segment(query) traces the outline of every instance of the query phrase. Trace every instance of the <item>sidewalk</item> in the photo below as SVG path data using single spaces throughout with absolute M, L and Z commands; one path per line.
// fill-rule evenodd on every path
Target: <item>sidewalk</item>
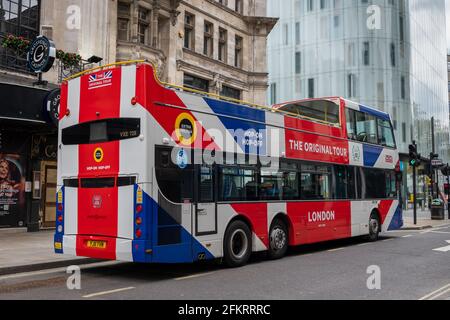
M 448 220 L 448 214 L 447 210 L 445 213 L 446 220 L 431 220 L 431 212 L 427 209 L 423 210 L 419 209 L 417 211 L 417 225 L 414 225 L 413 210 L 403 210 L 404 223 L 403 230 L 420 230 L 437 227 L 444 225 L 450 225 L 450 220 Z
M 97 260 L 85 258 L 67 256 L 55 254 L 53 250 L 53 237 L 54 231 L 42 231 L 34 233 L 28 233 L 24 230 L 20 229 L 4 230 L 0 229 L 0 275 L 2 275 L 53 268 L 68 266 L 74 264 L 88 263 L 97 262 Z

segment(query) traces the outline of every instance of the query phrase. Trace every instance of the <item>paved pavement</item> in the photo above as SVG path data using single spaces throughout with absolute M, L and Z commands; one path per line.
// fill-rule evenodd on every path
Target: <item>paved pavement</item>
M 38 270 L 45 268 L 69 265 L 73 263 L 79 263 L 92 262 L 92 259 L 86 259 L 55 254 L 53 250 L 53 237 L 54 231 L 44 231 L 33 233 L 27 233 L 26 230 L 18 229 L 8 230 L 0 230 L 0 275 L 18 272 Z
M 69 275 L 64 268 L 29 273 L 0 276 L 0 299 L 80 299 L 84 300 L 99 299 L 166 299 L 170 300 L 187 299 L 199 300 L 222 299 L 238 300 L 243 299 L 258 300 L 275 299 L 351 299 L 386 299 L 390 300 L 403 299 L 425 299 L 450 300 L 450 251 L 432 249 L 446 248 L 450 239 L 450 225 L 426 230 L 405 230 L 385 234 L 380 242 L 370 243 L 360 238 L 330 242 L 291 249 L 288 256 L 279 261 L 267 261 L 263 255 L 254 256 L 250 264 L 240 269 L 228 269 L 213 263 L 207 263 L 191 265 L 146 265 L 112 262 L 82 266 L 81 275 L 81 290 L 68 290 L 66 284 Z M 366 287 L 369 276 L 367 272 L 370 266 L 375 269 L 380 268 L 381 290 L 370 290 Z

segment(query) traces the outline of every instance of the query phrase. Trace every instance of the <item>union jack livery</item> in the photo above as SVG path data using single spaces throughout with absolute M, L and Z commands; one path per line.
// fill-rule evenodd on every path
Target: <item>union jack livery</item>
M 371 240 L 376 240 L 380 232 L 398 229 L 403 225 L 398 190 L 399 155 L 397 151 L 390 116 L 374 109 L 337 97 L 289 102 L 267 108 L 160 83 L 151 64 L 142 61 L 115 64 L 87 72 L 63 82 L 60 108 L 57 203 L 57 220 L 54 246 L 56 253 L 104 259 L 148 263 L 182 263 L 222 258 L 229 266 L 241 266 L 247 262 L 252 252 L 267 251 L 270 259 L 282 258 L 288 247 L 349 237 L 366 236 Z

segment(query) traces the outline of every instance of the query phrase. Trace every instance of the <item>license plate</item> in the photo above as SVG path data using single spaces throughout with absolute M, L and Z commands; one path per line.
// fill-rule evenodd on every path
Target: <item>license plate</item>
M 106 242 L 104 241 L 93 241 L 89 240 L 91 241 L 87 241 L 87 246 L 88 248 L 99 249 L 106 249 Z

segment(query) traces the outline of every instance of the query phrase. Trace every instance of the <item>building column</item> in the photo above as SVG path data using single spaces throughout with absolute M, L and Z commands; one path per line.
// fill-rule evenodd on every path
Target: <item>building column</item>
M 159 17 L 160 5 L 158 0 L 154 0 L 156 1 L 153 1 L 153 8 L 151 16 L 151 46 L 157 49 L 160 49 L 159 36 Z

